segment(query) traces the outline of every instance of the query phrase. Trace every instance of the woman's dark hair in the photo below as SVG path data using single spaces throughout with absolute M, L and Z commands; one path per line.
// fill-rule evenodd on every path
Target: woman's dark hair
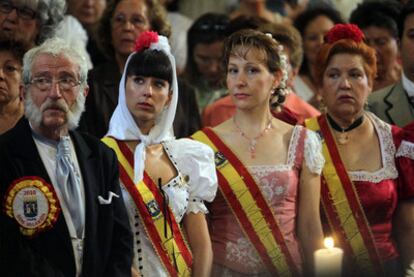
M 164 52 L 157 50 L 150 49 L 146 49 L 142 51 L 134 54 L 130 60 L 127 67 L 126 72 L 126 76 L 131 76 L 133 75 L 138 76 L 149 77 L 153 77 L 168 81 L 171 87 L 172 82 L 173 70 L 171 63 L 168 57 Z
M 167 11 L 172 12 L 179 12 L 179 0 L 172 0 L 170 1 L 163 1 L 165 2 L 164 6 L 166 7 Z
M 243 29 L 252 29 L 256 30 L 259 29 L 263 25 L 271 23 L 271 22 L 261 17 L 257 16 L 256 16 L 241 15 L 231 20 L 230 20 L 225 30 L 226 36 L 230 36 L 231 34 Z
M 304 40 L 304 33 L 307 26 L 315 19 L 320 16 L 325 16 L 331 20 L 334 24 L 345 23 L 338 11 L 330 6 L 325 4 L 320 4 L 311 7 L 299 15 L 294 22 L 294 26 L 300 33 Z M 308 63 L 306 58 L 304 55 L 302 64 L 300 70 L 300 74 L 309 74 Z
M 367 27 L 373 26 L 385 29 L 389 31 L 392 36 L 396 39 L 398 38 L 398 28 L 397 23 L 398 17 L 401 11 L 402 5 L 396 1 L 387 0 L 385 1 L 378 1 L 364 2 L 358 5 L 356 9 L 351 13 L 350 19 L 350 23 L 358 25 L 360 29 L 369 28 Z
M 193 58 L 194 49 L 197 44 L 211 44 L 218 41 L 223 41 L 226 37 L 226 29 L 229 22 L 229 18 L 227 15 L 216 13 L 206 13 L 197 19 L 192 25 L 189 30 L 187 34 L 187 62 L 185 70 L 185 74 L 190 83 L 194 82 L 198 78 L 200 77 L 196 64 Z
M 409 15 L 414 14 L 414 0 L 409 0 L 402 8 L 400 15 L 398 17 L 397 22 L 399 34 L 399 39 L 402 39 L 404 30 L 405 23 L 406 19 Z
M 111 21 L 117 6 L 122 0 L 108 0 L 107 5 L 100 22 L 97 32 L 97 39 L 99 46 L 104 54 L 110 59 L 113 59 L 115 54 L 114 49 L 112 44 L 111 29 Z M 171 33 L 171 29 L 169 24 L 166 19 L 166 12 L 164 7 L 160 4 L 158 0 L 142 0 L 145 5 L 146 5 L 148 13 L 148 18 L 151 31 L 152 30 L 163 36 L 169 37 Z
M 308 24 L 314 20 L 316 18 L 322 15 L 328 17 L 334 24 L 343 23 L 345 23 L 344 22 L 339 12 L 335 9 L 328 5 L 315 5 L 306 10 L 298 16 L 294 22 L 294 27 L 300 32 L 303 37 L 304 33 L 304 32 Z
M 23 57 L 25 53 L 28 49 L 28 47 L 24 44 L 22 42 L 9 40 L 0 40 L 0 52 L 10 52 L 16 60 L 17 60 L 21 63 L 23 63 Z

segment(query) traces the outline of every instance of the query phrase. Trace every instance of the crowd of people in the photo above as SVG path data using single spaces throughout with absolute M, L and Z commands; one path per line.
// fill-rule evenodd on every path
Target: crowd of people
M 316 276 L 314 252 L 323 247 L 324 238 L 330 236 L 344 252 L 340 276 L 405 276 L 414 270 L 414 7 L 414 0 L 404 1 L 388 0 L 350 1 L 346 9 L 337 1 L 272 1 L 258 0 L 196 1 L 176 0 L 0 0 L 0 276 L 257 276 Z

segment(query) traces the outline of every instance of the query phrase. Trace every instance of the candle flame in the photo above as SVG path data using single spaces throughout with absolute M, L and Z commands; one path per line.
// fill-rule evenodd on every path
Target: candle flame
M 331 249 L 334 248 L 334 242 L 332 237 L 328 237 L 324 239 L 324 245 L 327 249 Z

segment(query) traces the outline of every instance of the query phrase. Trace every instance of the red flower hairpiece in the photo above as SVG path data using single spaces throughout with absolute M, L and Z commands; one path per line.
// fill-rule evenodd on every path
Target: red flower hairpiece
M 143 50 L 144 49 L 149 48 L 152 43 L 157 43 L 158 41 L 158 33 L 151 31 L 145 31 L 136 39 L 134 51 L 137 52 L 139 52 Z
M 364 37 L 363 33 L 357 25 L 353 24 L 336 24 L 326 35 L 326 41 L 331 44 L 339 40 L 344 39 L 350 39 L 358 43 L 363 41 Z

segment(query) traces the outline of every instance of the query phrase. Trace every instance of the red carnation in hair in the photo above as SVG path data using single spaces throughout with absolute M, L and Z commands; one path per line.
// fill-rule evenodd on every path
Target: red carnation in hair
M 358 43 L 363 41 L 364 37 L 363 33 L 357 25 L 353 24 L 336 24 L 326 35 L 326 41 L 331 44 L 339 40 L 344 39 L 350 39 Z
M 158 41 L 158 33 L 151 31 L 145 31 L 137 38 L 135 43 L 135 47 L 134 51 L 137 52 L 143 51 L 142 50 L 150 47 L 151 43 L 157 43 Z

